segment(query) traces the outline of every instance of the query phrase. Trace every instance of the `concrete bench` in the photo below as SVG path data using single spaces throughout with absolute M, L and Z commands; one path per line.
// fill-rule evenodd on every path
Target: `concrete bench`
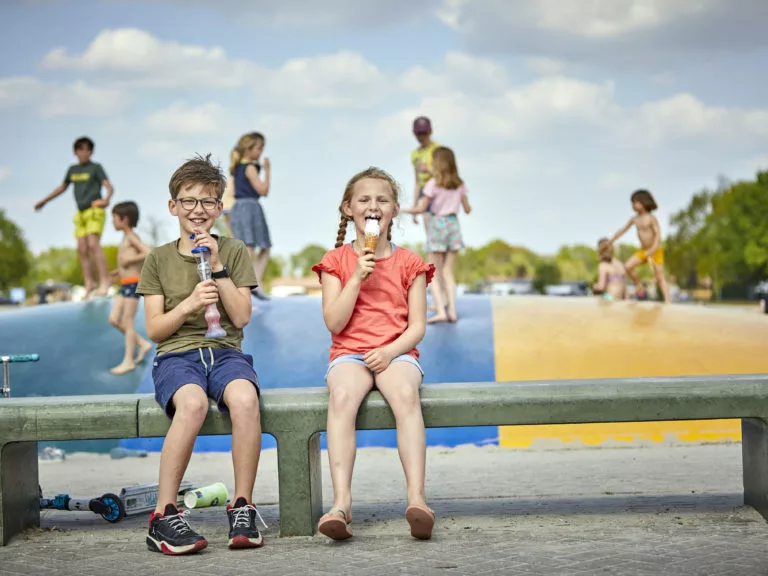
M 744 501 L 768 519 L 768 375 L 724 376 L 424 385 L 421 394 L 426 427 L 597 423 L 742 418 L 744 486 Z M 38 525 L 37 492 L 38 481 L 36 453 L 38 440 L 60 440 L 165 436 L 170 422 L 150 395 L 125 395 L 15 399 L 0 401 L 0 541 L 5 542 L 25 527 Z M 327 393 L 325 388 L 264 390 L 261 399 L 263 430 L 277 439 L 281 536 L 312 535 L 322 511 L 319 434 L 326 427 Z M 395 428 L 394 417 L 379 393 L 373 391 L 364 401 L 356 424 L 359 430 Z M 230 434 L 230 421 L 212 405 L 201 435 Z

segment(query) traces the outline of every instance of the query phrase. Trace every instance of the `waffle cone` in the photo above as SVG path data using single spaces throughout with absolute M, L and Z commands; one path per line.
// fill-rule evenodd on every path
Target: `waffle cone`
M 369 248 L 375 251 L 378 241 L 378 236 L 376 235 L 370 234 L 366 234 L 365 237 L 365 247 Z

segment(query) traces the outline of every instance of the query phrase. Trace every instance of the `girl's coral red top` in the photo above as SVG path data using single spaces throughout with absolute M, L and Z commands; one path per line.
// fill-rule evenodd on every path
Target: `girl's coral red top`
M 388 345 L 399 337 L 408 327 L 408 292 L 415 278 L 421 274 L 426 274 L 427 284 L 432 280 L 435 270 L 434 265 L 425 263 L 421 257 L 413 252 L 393 245 L 391 255 L 376 260 L 375 271 L 362 283 L 353 312 L 348 323 L 342 332 L 331 337 L 330 361 L 342 355 L 351 354 L 364 354 L 368 351 Z M 343 288 L 352 276 L 359 256 L 349 243 L 326 253 L 321 262 L 311 269 L 322 279 L 322 271 L 339 278 Z M 418 359 L 419 351 L 415 348 L 406 353 Z

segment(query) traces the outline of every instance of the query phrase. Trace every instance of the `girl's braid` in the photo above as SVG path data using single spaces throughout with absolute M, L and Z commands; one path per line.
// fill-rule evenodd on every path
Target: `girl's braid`
M 335 247 L 337 248 L 341 247 L 344 243 L 346 236 L 348 221 L 347 216 L 342 213 L 338 231 L 337 236 Z

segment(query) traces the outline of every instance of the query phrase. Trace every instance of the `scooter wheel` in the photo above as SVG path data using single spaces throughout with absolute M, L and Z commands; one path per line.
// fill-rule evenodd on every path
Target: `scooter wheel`
M 106 493 L 98 499 L 109 509 L 100 515 L 107 521 L 111 523 L 116 523 L 126 516 L 124 505 L 121 500 L 117 495 L 110 493 Z

